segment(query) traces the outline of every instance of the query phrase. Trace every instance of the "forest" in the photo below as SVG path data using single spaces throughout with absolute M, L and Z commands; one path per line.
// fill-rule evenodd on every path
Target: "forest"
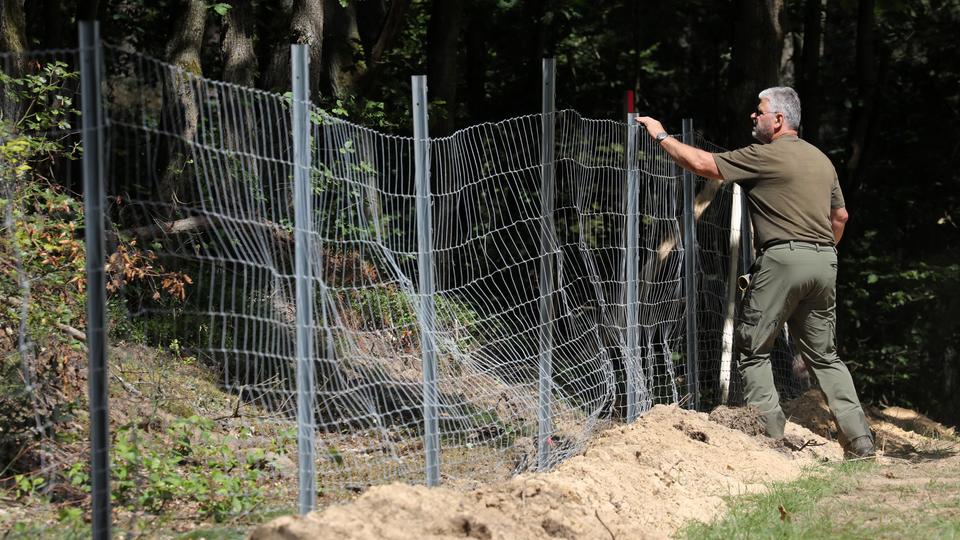
M 325 110 L 381 132 L 411 133 L 410 75 L 426 74 L 429 82 L 431 135 L 444 135 L 474 124 L 540 112 L 541 58 L 557 58 L 557 106 L 593 118 L 624 119 L 626 90 L 635 90 L 637 111 L 659 118 L 669 130 L 679 131 L 681 118 L 690 117 L 707 139 L 728 149 L 749 143 L 749 117 L 761 88 L 778 85 L 795 86 L 803 101 L 802 137 L 820 147 L 835 163 L 851 217 L 840 249 L 838 344 L 866 402 L 911 406 L 949 424 L 960 422 L 960 233 L 956 219 L 960 155 L 960 63 L 954 47 L 960 16 L 959 0 L 679 0 L 672 2 L 591 2 L 584 0 L 151 0 L 3 0 L 0 4 L 0 53 L 77 47 L 76 20 L 99 19 L 104 40 L 115 48 L 141 52 L 205 77 L 281 93 L 290 87 L 289 43 L 309 45 L 312 101 Z

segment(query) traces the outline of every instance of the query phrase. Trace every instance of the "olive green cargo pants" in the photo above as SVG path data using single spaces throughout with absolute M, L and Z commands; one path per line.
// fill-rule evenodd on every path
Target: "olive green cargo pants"
M 744 381 L 747 404 L 760 409 L 769 436 L 779 438 L 783 436 L 785 421 L 774 382 L 770 356 L 777 334 L 785 320 L 803 360 L 823 391 L 840 430 L 849 440 L 871 434 L 849 371 L 836 354 L 835 317 L 837 258 L 835 248 L 800 242 L 774 245 L 765 250 L 756 262 L 751 283 L 744 295 L 735 335 L 735 344 L 740 355 L 739 368 Z

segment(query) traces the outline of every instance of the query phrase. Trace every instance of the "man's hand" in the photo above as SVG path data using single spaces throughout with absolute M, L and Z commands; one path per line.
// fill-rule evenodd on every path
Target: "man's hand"
M 651 117 L 645 116 L 635 118 L 638 123 L 645 127 L 651 137 L 655 139 L 658 134 L 665 131 L 661 123 L 657 120 Z
M 682 167 L 702 177 L 715 180 L 724 180 L 719 170 L 715 160 L 713 154 L 692 146 L 687 145 L 673 137 L 668 137 L 660 142 L 660 146 Z M 661 123 L 652 117 L 642 116 L 635 118 L 637 122 L 645 127 L 649 135 L 655 140 L 658 134 L 665 132 Z

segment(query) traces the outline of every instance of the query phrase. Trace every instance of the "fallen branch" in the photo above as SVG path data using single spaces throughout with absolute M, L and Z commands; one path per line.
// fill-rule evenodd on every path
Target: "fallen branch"
M 145 242 L 161 237 L 170 236 L 206 230 L 214 227 L 214 223 L 205 216 L 195 216 L 171 221 L 163 221 L 157 220 L 154 224 L 141 226 L 120 231 L 116 233 L 110 232 L 111 240 L 115 241 L 117 237 L 126 238 L 133 238 Z M 236 226 L 241 227 L 264 227 L 270 230 L 273 237 L 278 240 L 288 242 L 293 242 L 293 233 L 276 223 L 268 221 L 258 221 L 260 222 L 241 223 Z

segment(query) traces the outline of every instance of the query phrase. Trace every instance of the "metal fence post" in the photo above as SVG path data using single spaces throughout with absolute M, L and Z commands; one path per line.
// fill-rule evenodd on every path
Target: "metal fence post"
M 553 276 L 555 243 L 553 239 L 554 233 L 554 216 L 555 175 L 554 162 L 555 101 L 555 58 L 544 58 L 542 65 L 542 110 L 541 183 L 541 263 L 539 280 L 540 292 L 540 319 L 541 329 L 539 343 L 539 396 L 538 419 L 538 470 L 545 470 L 550 462 L 550 439 L 552 432 L 552 363 L 554 306 L 553 302 L 554 280 Z
M 625 321 L 626 345 L 626 395 L 627 421 L 632 423 L 637 417 L 636 375 L 639 361 L 638 344 L 637 282 L 638 250 L 638 171 L 636 166 L 637 156 L 636 150 L 638 129 L 636 121 L 637 113 L 628 113 L 627 118 L 627 146 L 626 159 L 627 181 L 626 198 L 625 295 L 626 317 Z
M 697 253 L 696 221 L 694 212 L 695 196 L 695 187 L 694 176 L 692 172 L 684 170 L 683 177 L 684 206 L 683 210 L 684 226 L 684 284 L 686 299 L 686 356 L 687 390 L 690 397 L 689 405 L 691 409 L 695 410 L 699 408 L 697 345 L 697 266 L 696 262 Z M 683 142 L 689 145 L 693 145 L 693 132 L 692 119 L 687 118 L 682 120 L 682 134 Z
M 296 320 L 297 400 L 299 494 L 299 513 L 304 514 L 314 510 L 316 502 L 314 391 L 314 363 L 313 330 L 314 326 L 312 270 L 310 262 L 312 230 L 310 175 L 311 153 L 309 149 L 310 122 L 307 107 L 309 96 L 309 66 L 308 45 L 294 44 L 291 48 L 293 99 L 291 110 L 292 118 L 294 168 L 295 256 Z
M 440 476 L 439 450 L 437 366 L 434 336 L 435 328 L 434 275 L 432 244 L 431 191 L 430 182 L 430 155 L 428 125 L 427 77 L 422 76 L 412 76 L 412 105 L 414 128 L 414 150 L 418 244 L 419 280 L 421 311 L 420 323 L 423 381 L 423 403 L 426 470 L 426 483 L 429 487 L 438 485 Z
M 98 21 L 84 21 L 79 23 L 79 34 L 83 157 L 82 162 L 84 193 L 86 268 L 87 290 L 86 294 L 89 402 L 91 441 L 92 534 L 95 539 L 111 538 L 109 439 L 107 322 L 106 317 L 104 215 L 105 202 L 104 155 L 104 136 L 105 122 L 101 96 L 101 82 L 103 78 L 103 63 Z

